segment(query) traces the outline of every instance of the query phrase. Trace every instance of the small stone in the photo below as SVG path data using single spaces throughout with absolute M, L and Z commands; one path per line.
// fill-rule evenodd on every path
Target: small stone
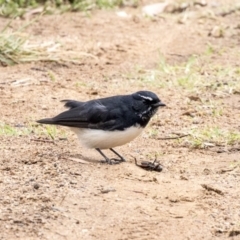
M 74 185 L 77 184 L 77 181 L 73 180 L 69 182 L 71 183 L 70 184 Z
M 187 111 L 181 114 L 184 115 L 192 117 L 195 117 L 194 111 L 190 110 Z
M 192 123 L 195 124 L 200 124 L 201 123 L 199 119 L 194 119 Z
M 172 203 L 176 203 L 179 202 L 179 199 L 172 197 L 170 199 L 169 197 L 169 201 Z
M 228 236 L 231 237 L 232 237 L 240 235 L 240 229 L 234 229 L 230 231 Z
M 208 142 L 204 142 L 203 145 L 206 147 L 215 147 L 216 145 L 216 144 Z
M 45 105 L 43 105 L 42 108 L 42 110 L 48 110 L 48 107 Z
M 126 18 L 130 16 L 124 11 L 119 11 L 115 13 L 117 14 L 117 16 L 124 18 Z
M 209 34 L 209 36 L 214 36 L 212 37 L 219 38 L 224 37 L 224 32 L 222 28 L 223 27 L 215 26 L 211 31 Z
M 104 188 L 106 189 L 101 189 L 101 193 L 106 194 L 104 193 L 114 192 L 117 190 L 113 188 Z
M 191 95 L 187 97 L 189 98 L 189 99 L 193 101 L 201 101 L 201 98 L 198 96 Z
M 206 6 L 207 4 L 208 3 L 204 0 L 195 0 L 194 3 L 194 5 L 198 5 L 202 7 Z
M 93 91 L 89 93 L 92 95 L 98 95 L 98 91 Z
M 36 183 L 33 185 L 34 189 L 39 189 L 40 187 L 41 186 L 37 183 Z
M 147 16 L 151 16 L 152 17 L 157 15 L 165 11 L 165 9 L 168 5 L 168 3 L 164 2 L 162 3 L 156 3 L 147 5 L 142 8 L 142 12 Z

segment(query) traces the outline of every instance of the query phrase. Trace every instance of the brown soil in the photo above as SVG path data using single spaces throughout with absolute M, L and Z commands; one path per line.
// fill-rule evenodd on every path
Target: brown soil
M 0 68 L 0 98 L 1 122 L 14 127 L 25 126 L 37 119 L 53 116 L 63 110 L 60 100 L 65 99 L 85 100 L 118 94 L 131 93 L 138 90 L 147 89 L 156 92 L 167 106 L 159 111 L 143 134 L 131 143 L 115 149 L 127 159 L 126 163 L 112 166 L 100 163 L 101 157 L 96 151 L 83 149 L 77 139 L 71 132 L 59 130 L 53 140 L 47 135 L 41 137 L 35 132 L 24 135 L 1 135 L 0 158 L 0 239 L 166 239 L 240 239 L 240 162 L 239 145 L 217 146 L 205 149 L 194 149 L 176 140 L 158 140 L 177 132 L 183 133 L 189 127 L 196 124 L 183 114 L 196 104 L 188 106 L 189 90 L 175 87 L 160 87 L 141 80 L 142 72 L 158 68 L 160 51 L 170 65 L 186 63 L 191 56 L 204 54 L 209 44 L 220 51 L 210 57 L 211 64 L 239 67 L 239 19 L 239 12 L 234 12 L 224 17 L 210 15 L 227 8 L 219 3 L 219 7 L 209 6 L 192 9 L 190 18 L 181 25 L 178 20 L 186 13 L 165 14 L 164 17 L 148 18 L 142 16 L 141 9 L 122 9 L 131 15 L 128 19 L 117 16 L 116 11 L 95 11 L 90 17 L 80 13 L 44 16 L 25 30 L 39 43 L 57 40 L 70 50 L 84 53 L 81 63 L 36 62 Z M 240 95 L 229 93 L 218 97 L 217 92 L 212 91 L 199 94 L 208 94 L 208 100 L 222 107 L 223 114 L 217 118 L 203 114 L 198 128 L 203 127 L 210 122 L 221 128 L 240 130 L 239 117 Z M 163 172 L 150 172 L 135 166 L 133 159 L 154 161 L 156 153 L 163 167 Z M 226 34 L 222 37 L 212 36 L 208 33 L 216 26 L 223 26 Z M 15 29 L 28 20 L 16 20 L 11 25 Z M 208 70 L 206 81 L 213 78 L 214 72 Z M 7 23 L 7 19 L 1 19 L 1 28 Z M 198 17 L 204 12 L 209 14 L 204 18 Z M 150 134 L 157 129 L 157 136 Z M 224 1 L 234 6 L 233 1 Z M 110 156 L 110 151 L 104 151 Z M 196 101 L 199 106 L 203 103 Z

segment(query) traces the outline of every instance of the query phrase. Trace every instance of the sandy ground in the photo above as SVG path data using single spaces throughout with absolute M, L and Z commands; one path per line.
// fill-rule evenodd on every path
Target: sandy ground
M 185 12 L 164 14 L 159 17 L 150 18 L 142 16 L 141 7 L 121 9 L 130 15 L 126 18 L 119 17 L 114 10 L 93 12 L 91 16 L 80 13 L 44 16 L 27 28 L 26 32 L 31 35 L 30 41 L 40 44 L 48 42 L 58 42 L 65 46 L 66 51 L 80 53 L 82 58 L 77 62 L 36 62 L 0 68 L 0 89 L 1 129 L 6 124 L 11 127 L 11 131 L 2 130 L 0 137 L 0 192 L 0 239 L 146 239 L 240 239 L 240 152 L 239 139 L 232 142 L 223 143 L 207 141 L 203 147 L 194 148 L 191 137 L 165 140 L 161 139 L 187 133 L 193 128 L 200 130 L 210 125 L 222 130 L 240 132 L 239 60 L 240 54 L 239 46 L 240 42 L 239 11 L 231 12 L 224 17 L 218 14 L 235 7 L 235 1 L 220 1 L 218 5 L 211 1 L 207 1 L 208 5 L 203 7 L 192 6 Z M 142 135 L 129 144 L 115 149 L 127 159 L 126 163 L 112 166 L 100 163 L 101 157 L 96 151 L 84 149 L 79 143 L 75 135 L 64 128 L 48 128 L 34 123 L 37 119 L 53 116 L 64 109 L 59 100 L 66 99 L 87 100 L 95 98 L 135 92 L 143 89 L 150 90 L 156 93 L 167 106 L 159 111 Z M 178 66 L 184 66 L 186 74 L 190 56 L 196 56 L 199 68 L 197 70 L 202 83 L 193 87 L 175 84 L 179 73 Z M 153 161 L 156 155 L 163 166 L 163 172 L 149 172 L 134 165 L 134 157 L 140 162 L 144 160 Z M 28 20 L 19 19 L 10 24 L 15 30 Z M 8 20 L 1 19 L 0 27 L 4 26 Z M 108 156 L 112 156 L 110 151 L 104 151 Z

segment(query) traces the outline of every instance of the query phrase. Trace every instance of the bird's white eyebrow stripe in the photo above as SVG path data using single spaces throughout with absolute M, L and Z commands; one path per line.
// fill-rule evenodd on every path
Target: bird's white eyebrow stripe
M 148 100 L 152 101 L 154 100 L 150 97 L 147 97 L 140 94 L 138 94 L 139 96 L 143 98 Z

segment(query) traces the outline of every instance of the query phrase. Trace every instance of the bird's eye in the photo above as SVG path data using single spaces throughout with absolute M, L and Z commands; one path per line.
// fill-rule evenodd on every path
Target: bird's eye
M 145 99 L 142 101 L 147 104 L 151 104 L 153 102 L 151 100 Z
M 157 101 L 153 99 L 152 100 L 146 99 L 145 98 L 143 102 L 148 105 L 151 105 L 157 103 Z

